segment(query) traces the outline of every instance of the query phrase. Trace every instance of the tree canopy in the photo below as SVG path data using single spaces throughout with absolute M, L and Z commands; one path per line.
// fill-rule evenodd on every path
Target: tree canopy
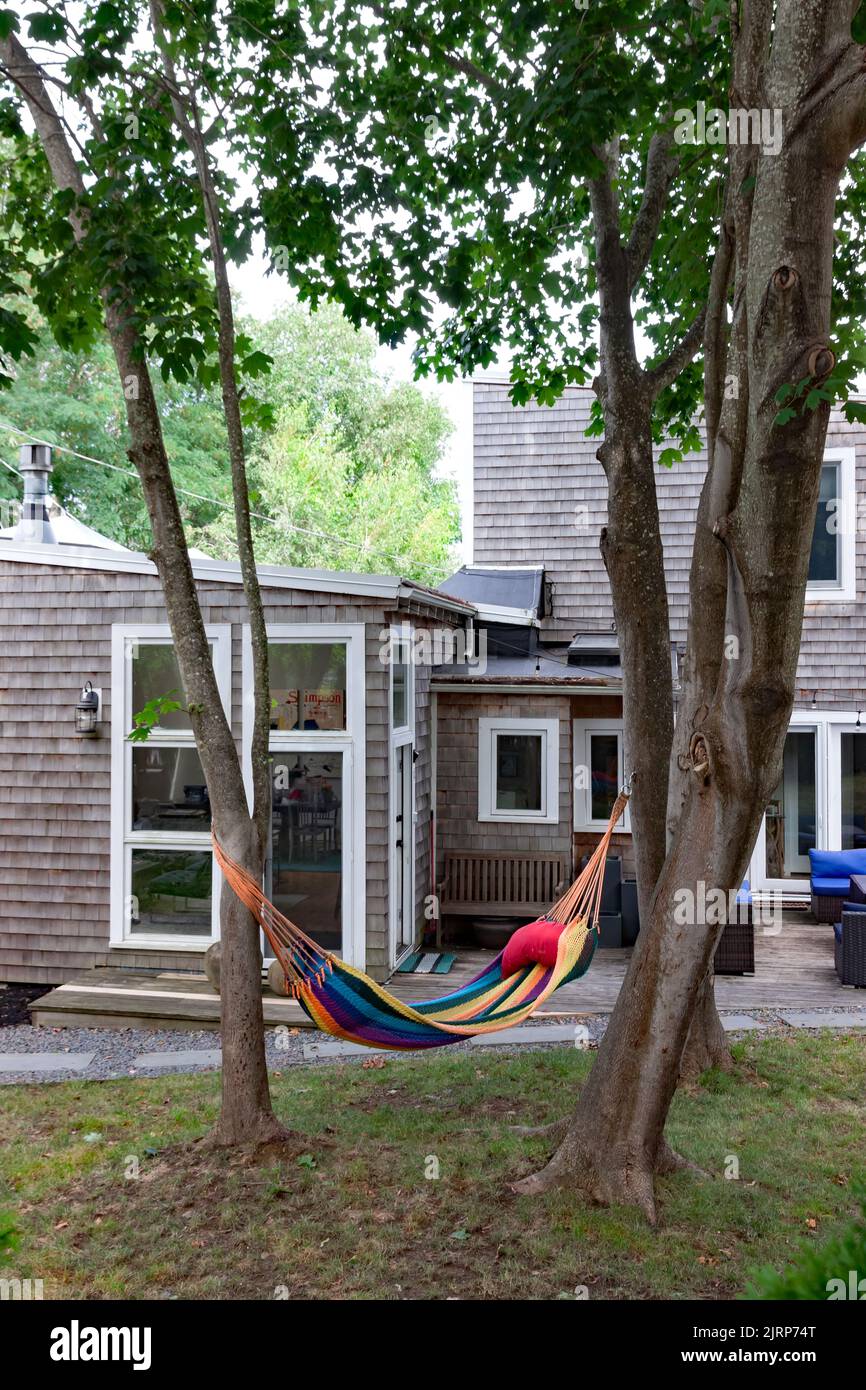
M 256 523 L 257 554 L 262 562 L 380 571 L 393 567 L 428 582 L 448 572 L 459 527 L 454 483 L 436 475 L 451 426 L 441 405 L 409 382 L 390 382 L 377 367 L 373 335 L 355 330 L 335 305 L 323 305 L 317 313 L 292 304 L 264 323 L 245 320 L 244 332 L 274 359 L 269 374 L 260 381 L 260 398 L 271 409 L 273 424 L 249 427 L 250 473 L 255 497 Z M 140 486 L 127 457 L 123 408 L 110 349 L 102 336 L 81 352 L 59 347 L 43 330 L 33 357 L 25 355 L 12 371 L 11 385 L 0 397 L 0 458 L 15 467 L 21 430 L 60 446 L 55 456 L 52 486 L 60 503 L 98 531 L 134 549 L 149 549 L 150 530 Z M 216 388 L 167 379 L 156 386 L 169 456 L 190 543 L 222 559 L 235 556 L 235 543 L 222 408 Z M 13 472 L 1 470 L 0 497 L 15 497 L 21 491 Z

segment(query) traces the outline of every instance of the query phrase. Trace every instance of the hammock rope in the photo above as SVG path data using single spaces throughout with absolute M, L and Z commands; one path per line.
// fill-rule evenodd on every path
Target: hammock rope
M 214 854 L 228 885 L 259 923 L 284 974 L 286 995 L 298 1001 L 310 1020 L 324 1032 L 373 1048 L 400 1050 L 441 1046 L 514 1025 L 528 1017 L 560 986 L 588 971 L 597 943 L 605 861 L 610 842 L 630 796 L 631 778 L 616 798 L 607 827 L 580 874 L 547 912 L 544 919 L 562 926 L 554 967 L 530 964 L 505 977 L 502 972 L 502 951 L 470 982 L 448 995 L 412 1004 L 398 999 L 371 978 L 323 948 L 270 902 L 255 879 L 224 851 L 213 834 Z

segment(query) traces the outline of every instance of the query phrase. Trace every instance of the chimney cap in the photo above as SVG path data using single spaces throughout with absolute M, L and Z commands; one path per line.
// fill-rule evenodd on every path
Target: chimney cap
M 52 467 L 52 449 L 50 445 L 38 443 L 27 443 L 20 446 L 19 460 L 22 471 L 50 472 Z

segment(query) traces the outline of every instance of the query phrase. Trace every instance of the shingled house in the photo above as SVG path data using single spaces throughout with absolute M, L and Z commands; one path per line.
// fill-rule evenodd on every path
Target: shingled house
M 607 489 L 587 428 L 591 394 L 571 388 L 554 407 L 512 408 L 506 383 L 483 379 L 474 386 L 474 559 L 435 590 L 395 576 L 260 567 L 271 642 L 274 802 L 266 889 L 282 909 L 322 942 L 381 980 L 430 932 L 438 900 L 453 940 L 460 920 L 490 913 L 521 918 L 545 905 L 596 841 L 623 778 L 621 673 L 608 586 L 598 549 Z M 218 932 L 219 875 L 211 854 L 207 793 L 187 718 L 177 710 L 140 746 L 129 741 L 133 715 L 149 698 L 181 687 L 159 584 L 150 559 L 116 546 L 55 508 L 49 531 L 10 527 L 0 542 L 0 979 L 53 984 L 95 966 L 195 971 Z M 750 875 L 754 890 L 807 898 L 808 848 L 866 848 L 866 599 L 866 553 L 856 520 L 866 464 L 866 432 L 832 415 L 810 569 L 796 703 L 784 755 L 784 773 L 757 838 Z M 252 680 L 239 567 L 197 555 L 194 571 L 225 705 L 245 764 L 249 751 Z M 671 660 L 675 679 L 686 636 L 688 567 L 697 501 L 707 461 L 700 453 L 657 475 L 671 614 Z M 43 515 L 50 461 L 34 450 L 24 458 L 33 515 Z M 613 842 L 627 881 L 633 864 L 628 820 Z
M 213 860 L 207 788 L 184 710 L 168 713 L 144 745 L 129 741 L 134 716 L 154 695 L 183 694 L 159 582 L 152 562 L 104 539 L 58 509 L 46 510 L 50 452 L 37 447 L 21 451 L 29 498 L 22 522 L 0 534 L 0 979 L 53 984 L 95 966 L 200 970 L 204 951 L 218 934 L 220 874 Z M 356 965 L 383 978 L 420 931 L 431 886 L 432 735 L 430 725 L 430 664 L 438 644 L 416 639 L 461 628 L 475 616 L 472 604 L 397 576 L 260 567 L 270 642 L 274 800 L 267 891 L 301 926 Z M 245 767 L 249 760 L 252 690 L 249 638 L 238 565 L 196 556 L 193 567 L 219 685 Z
M 579 856 L 603 825 L 623 774 L 621 680 L 609 587 L 597 543 L 606 518 L 606 481 L 596 457 L 597 441 L 585 438 L 592 396 L 589 390 L 571 387 L 553 407 L 512 407 L 506 383 L 486 379 L 474 385 L 474 562 L 442 588 L 474 602 L 483 621 L 485 606 L 512 602 L 511 628 L 500 628 L 483 673 L 453 668 L 435 671 L 433 683 L 439 744 L 437 826 L 441 874 L 448 847 L 488 851 L 507 845 Z M 808 848 L 866 848 L 866 547 L 857 504 L 866 483 L 866 430 L 833 411 L 827 439 L 805 611 L 795 707 L 784 753 L 784 775 L 769 806 L 754 849 L 750 878 L 757 892 L 777 891 L 790 901 L 808 897 Z M 689 570 L 694 523 L 707 457 L 702 452 L 656 474 L 670 608 L 672 665 L 675 679 L 686 638 Z M 614 841 L 628 874 L 632 856 L 628 824 Z

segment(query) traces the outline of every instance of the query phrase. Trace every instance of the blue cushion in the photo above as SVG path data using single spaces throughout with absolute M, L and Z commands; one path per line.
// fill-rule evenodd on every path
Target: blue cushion
M 844 896 L 849 891 L 850 883 L 850 878 L 828 877 L 811 877 L 811 891 L 818 896 Z
M 836 942 L 841 944 L 842 940 L 842 925 L 841 922 L 835 924 L 833 929 Z
M 845 901 L 842 905 L 842 912 L 866 913 L 866 902 L 853 902 Z
M 736 898 L 736 903 L 752 904 L 752 895 L 749 880 L 744 878 L 741 888 L 738 892 Z M 866 908 L 866 903 L 863 907 Z
M 848 878 L 855 874 L 866 874 L 866 849 L 857 849 L 840 851 L 818 850 L 809 848 L 809 854 L 811 874 L 815 878 Z

